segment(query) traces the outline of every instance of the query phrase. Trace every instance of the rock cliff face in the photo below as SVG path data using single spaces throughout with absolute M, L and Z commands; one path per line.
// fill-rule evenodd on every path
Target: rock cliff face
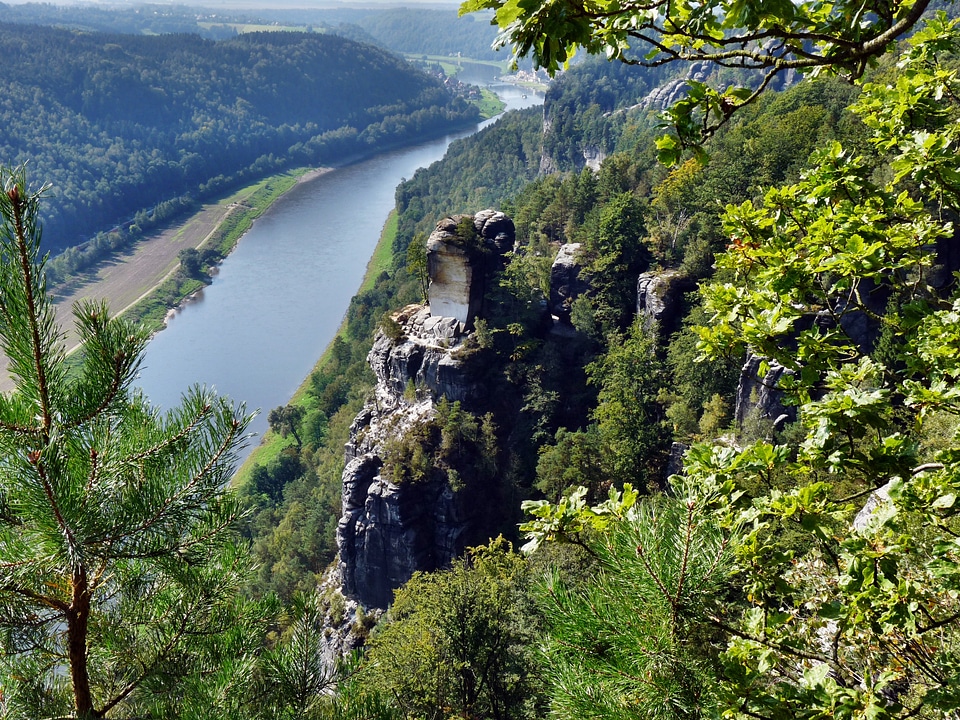
M 552 315 L 556 317 L 558 322 L 570 326 L 571 307 L 574 300 L 588 289 L 587 284 L 580 277 L 580 264 L 577 258 L 577 253 L 581 247 L 580 243 L 569 243 L 561 246 L 551 267 L 549 308 Z
M 501 213 L 488 211 L 444 220 L 429 240 L 428 264 L 431 277 L 429 306 L 410 305 L 392 316 L 403 333 L 393 339 L 380 332 L 367 358 L 377 380 L 374 395 L 354 421 L 345 451 L 346 464 L 342 478 L 342 511 L 337 536 L 343 594 L 369 608 L 387 608 L 395 590 L 415 572 L 433 570 L 448 564 L 473 541 L 474 519 L 482 513 L 474 497 L 453 490 L 446 472 L 436 470 L 420 481 L 396 484 L 383 474 L 385 447 L 435 417 L 437 400 L 461 401 L 467 408 L 479 390 L 470 383 L 463 350 L 471 335 L 467 328 L 482 310 L 482 288 L 491 262 L 497 262 L 503 250 L 512 248 L 514 240 L 513 223 Z M 463 232 L 470 225 L 477 233 L 464 252 Z
M 695 288 L 695 282 L 677 270 L 670 269 L 666 270 L 645 272 L 639 275 L 637 286 L 637 314 L 642 320 L 644 328 L 649 331 L 656 329 L 659 337 L 664 338 L 674 331 L 680 318 L 679 311 L 683 294 Z
M 436 317 L 454 318 L 466 327 L 481 310 L 486 290 L 486 277 L 490 269 L 488 259 L 499 257 L 512 247 L 515 237 L 513 221 L 499 211 L 487 210 L 472 216 L 457 215 L 440 221 L 427 242 L 427 260 L 430 279 L 429 300 L 432 315 Z

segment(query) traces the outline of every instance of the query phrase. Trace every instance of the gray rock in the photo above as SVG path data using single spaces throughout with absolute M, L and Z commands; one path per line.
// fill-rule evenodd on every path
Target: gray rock
M 761 379 L 758 374 L 764 359 L 749 351 L 742 369 L 736 395 L 735 418 L 738 426 L 742 426 L 747 417 L 753 412 L 762 418 L 776 421 L 781 427 L 788 419 L 792 421 L 796 420 L 796 407 L 785 405 L 783 392 L 778 386 L 782 376 L 794 373 L 773 361 L 768 361 L 768 370 Z
M 571 306 L 574 300 L 588 289 L 587 284 L 580 279 L 581 267 L 577 259 L 577 253 L 581 246 L 578 242 L 561 246 L 551 267 L 549 308 L 551 313 L 558 318 L 559 323 L 570 325 Z
M 664 110 L 671 106 L 686 96 L 688 90 L 687 81 L 684 79 L 675 79 L 653 89 L 640 101 L 640 107 L 647 109 L 660 110 Z
M 595 172 L 599 171 L 601 165 L 608 155 L 598 146 L 585 146 L 582 151 L 584 162 L 584 166 Z
M 666 468 L 666 478 L 668 479 L 673 475 L 682 474 L 684 467 L 684 457 L 686 453 L 690 448 L 689 444 L 678 442 L 672 442 Z
M 673 330 L 678 319 L 677 312 L 684 293 L 694 288 L 695 283 L 676 269 L 667 270 L 645 272 L 638 277 L 637 288 L 637 314 L 642 320 L 644 328 L 649 331 L 657 329 L 660 337 L 665 337 Z
M 513 250 L 516 240 L 516 232 L 513 220 L 502 212 L 490 209 L 479 211 L 474 217 L 474 226 L 487 245 L 492 247 L 499 255 Z
M 892 480 L 883 486 L 875 490 L 868 496 L 867 501 L 855 517 L 852 524 L 854 529 L 861 533 L 867 530 L 874 515 L 879 508 L 890 502 L 889 490 Z
M 383 446 L 434 416 L 435 402 L 442 397 L 468 405 L 481 392 L 470 380 L 460 351 L 470 336 L 467 327 L 481 305 L 486 258 L 497 258 L 501 248 L 512 248 L 515 238 L 512 221 L 500 212 L 485 211 L 474 216 L 456 216 L 442 221 L 428 243 L 428 258 L 431 281 L 429 307 L 411 305 L 391 315 L 403 331 L 396 341 L 379 332 L 367 357 L 377 381 L 373 395 L 353 423 L 345 450 L 346 465 L 342 477 L 342 513 L 337 526 L 338 570 L 344 595 L 368 608 L 385 608 L 392 602 L 393 592 L 415 572 L 442 568 L 463 552 L 466 543 L 483 541 L 470 535 L 483 511 L 483 502 L 452 490 L 445 470 L 435 469 L 421 482 L 396 485 L 381 475 Z M 482 242 L 463 243 L 456 235 L 457 225 L 469 217 Z
M 429 301 L 432 315 L 454 318 L 466 328 L 480 314 L 485 293 L 487 276 L 501 261 L 503 253 L 513 249 L 515 241 L 515 228 L 512 220 L 500 211 L 484 210 L 473 216 L 457 215 L 442 219 L 427 241 L 427 262 L 429 278 Z M 458 225 L 466 221 L 471 222 L 481 241 L 475 244 L 459 236 Z M 482 247 L 489 248 L 489 253 L 481 252 Z
M 344 504 L 344 512 L 338 524 L 337 539 L 343 593 L 366 607 L 387 608 L 392 601 L 394 592 L 417 571 L 429 571 L 444 567 L 464 551 L 464 542 L 469 517 L 443 476 L 416 484 L 394 485 L 377 474 L 372 477 L 364 473 L 376 465 L 376 461 L 349 465 L 344 474 L 344 495 L 352 498 L 351 505 Z M 363 502 L 358 507 L 352 500 L 361 498 Z

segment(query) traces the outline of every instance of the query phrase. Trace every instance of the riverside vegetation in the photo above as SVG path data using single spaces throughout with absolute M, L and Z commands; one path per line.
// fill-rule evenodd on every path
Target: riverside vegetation
M 522 112 L 451 148 L 449 157 L 400 186 L 393 267 L 351 303 L 347 325 L 296 408 L 275 411 L 276 430 L 289 433 L 290 447 L 271 463 L 254 469 L 238 495 L 255 508 L 245 534 L 258 572 L 232 576 L 235 601 L 229 659 L 200 643 L 182 663 L 108 664 L 90 718 L 136 669 L 169 673 L 135 686 L 128 716 L 281 717 L 951 718 L 960 708 L 958 688 L 957 361 L 960 355 L 956 292 L 960 83 L 956 72 L 960 29 L 947 15 L 930 15 L 909 40 L 887 50 L 888 30 L 919 16 L 914 5 L 872 7 L 875 23 L 850 24 L 854 6 L 743 6 L 724 15 L 671 2 L 678 23 L 708 49 L 723 36 L 719 18 L 755 35 L 838 43 L 857 84 L 822 77 L 754 97 L 697 90 L 673 115 L 682 133 L 663 139 L 654 112 L 582 78 L 617 77 L 620 67 L 590 63 L 561 77 L 548 100 L 546 138 L 535 113 Z M 357 611 L 352 624 L 367 648 L 331 674 L 323 656 L 323 634 L 344 619 L 343 597 L 316 587 L 333 554 L 344 441 L 371 382 L 364 358 L 377 327 L 396 332 L 383 312 L 422 300 L 423 234 L 441 215 L 498 202 L 516 221 L 519 244 L 491 291 L 493 303 L 473 335 L 489 404 L 471 409 L 447 403 L 428 450 L 449 454 L 448 437 L 495 445 L 498 491 L 518 502 L 502 506 L 501 537 L 439 572 L 415 574 L 372 633 L 369 614 Z M 22 385 L 5 407 L 10 464 L 4 475 L 4 542 L 14 543 L 29 519 L 51 549 L 33 565 L 52 574 L 58 557 L 82 569 L 49 499 L 62 491 L 80 524 L 93 475 L 91 443 L 69 444 L 83 426 L 64 411 L 65 435 L 29 431 L 39 398 L 26 352 Z M 19 622 L 7 638 L 3 686 L 14 712 L 30 717 L 25 698 L 39 698 L 47 715 L 72 713 L 61 654 L 8 653 L 46 620 L 51 633 L 72 606 L 65 600 L 39 615 L 3 613 Z M 732 417 L 733 396 L 747 347 L 780 368 L 786 417 Z M 542 309 L 557 244 L 578 241 L 585 289 L 569 309 L 575 335 L 546 333 Z M 700 290 L 680 295 L 675 311 L 655 325 L 635 316 L 638 273 L 674 269 Z M 536 47 L 546 65 L 571 43 L 620 45 L 634 25 L 621 19 L 613 28 L 547 27 L 556 43 Z M 544 42 L 522 8 L 505 2 L 496 12 L 525 40 Z M 120 440 L 125 407 L 91 399 L 91 409 Z M 50 685 L 29 688 L 9 664 L 21 661 L 47 668 Z M 501 169 L 478 148 L 494 150 L 527 181 L 496 188 Z M 680 474 L 664 478 L 670 442 L 692 443 Z M 8 208 L 29 195 L 17 175 L 7 184 L 6 227 L 18 227 Z M 401 435 L 396 452 L 429 467 L 423 447 Z M 596 173 L 572 164 L 599 147 L 606 156 Z M 65 456 L 63 483 L 43 486 L 47 466 Z M 7 585 L 0 592 L 11 609 L 36 599 Z M 90 637 L 107 643 L 99 657 L 119 648 L 106 621 Z M 80 587 L 73 576 L 31 591 L 36 595 Z M 132 362 L 125 331 L 115 351 L 95 356 Z M 564 0 L 551 0 L 545 19 L 564 17 Z M 110 390 L 112 374 L 90 370 L 89 379 Z M 91 558 L 110 544 L 87 532 Z M 19 320 L 0 327 L 32 343 Z M 544 157 L 561 172 L 539 177 Z M 9 543 L 10 562 L 29 557 Z M 26 582 L 27 567 L 8 577 Z M 510 543 L 527 540 L 522 556 Z M 688 47 L 676 37 L 665 48 Z

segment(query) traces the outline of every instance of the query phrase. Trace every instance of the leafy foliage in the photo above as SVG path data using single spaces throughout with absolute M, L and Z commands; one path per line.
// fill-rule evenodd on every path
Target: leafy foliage
M 958 348 L 956 283 L 933 284 L 938 237 L 956 237 L 944 218 L 956 214 L 957 74 L 941 63 L 958 49 L 957 22 L 938 15 L 916 34 L 899 62 L 897 82 L 865 84 L 856 107 L 890 171 L 877 173 L 873 159 L 833 144 L 812 157 L 812 167 L 799 183 L 768 191 L 762 201 L 729 206 L 723 220 L 732 242 L 718 263 L 725 275 L 704 290 L 710 322 L 700 330 L 703 348 L 714 353 L 747 343 L 795 369 L 784 389 L 798 406 L 801 440 L 795 444 L 760 441 L 746 447 L 695 445 L 685 457 L 684 475 L 670 479 L 676 498 L 653 498 L 637 504 L 628 489 L 591 509 L 583 487 L 555 503 L 528 503 L 531 549 L 546 540 L 571 539 L 596 554 L 604 571 L 572 590 L 556 583 L 547 590 L 557 656 L 576 670 L 555 679 L 554 705 L 579 716 L 623 716 L 636 707 L 639 716 L 693 717 L 713 713 L 732 718 L 949 717 L 958 711 L 956 658 L 960 634 L 956 604 L 956 440 Z M 663 680 L 644 666 L 679 640 L 697 649 Z M 869 355 L 873 341 L 856 319 L 885 323 L 899 341 L 885 346 L 886 366 Z M 925 436 L 929 423 L 948 414 L 950 431 L 933 444 Z M 901 302 L 879 314 L 871 294 L 887 297 L 896 292 Z M 680 687 L 701 693 L 693 703 L 672 688 L 684 676 L 698 679 Z M 662 617 L 687 619 L 680 638 Z M 653 619 L 639 624 L 650 636 L 633 635 L 633 617 Z M 633 572 L 628 592 L 616 591 L 621 577 Z M 588 677 L 579 693 L 570 693 L 575 677 Z M 577 671 L 588 661 L 601 666 L 591 674 Z M 609 616 L 622 619 L 615 628 L 602 624 Z M 642 707 L 622 705 L 637 697 L 646 702 Z M 654 691 L 668 696 L 649 703 Z
M 842 73 L 853 79 L 860 78 L 869 63 L 884 53 L 919 21 L 928 5 L 927 0 L 866 4 L 838 2 L 827 5 L 808 3 L 709 2 L 703 3 L 657 1 L 641 7 L 630 5 L 590 5 L 572 0 L 551 0 L 533 8 L 518 0 L 469 0 L 461 4 L 461 14 L 482 10 L 493 10 L 501 32 L 497 44 L 513 46 L 514 58 L 532 56 L 535 66 L 546 68 L 551 74 L 565 66 L 578 48 L 631 64 L 656 67 L 677 61 L 707 61 L 720 66 L 762 72 L 762 79 L 752 87 L 729 87 L 718 91 L 697 80 L 687 80 L 687 93 L 665 113 L 676 134 L 662 137 L 656 142 L 662 160 L 676 164 L 686 146 L 698 144 L 729 120 L 736 110 L 756 100 L 778 74 L 791 70 L 820 73 Z
M 417 573 L 397 594 L 389 620 L 370 642 L 360 682 L 392 698 L 407 717 L 487 717 L 501 719 L 537 717 L 537 667 L 532 658 L 532 641 L 537 629 L 529 591 L 528 567 L 521 557 L 511 552 L 502 538 L 485 547 L 472 549 L 468 557 L 454 562 L 450 570 L 429 574 Z

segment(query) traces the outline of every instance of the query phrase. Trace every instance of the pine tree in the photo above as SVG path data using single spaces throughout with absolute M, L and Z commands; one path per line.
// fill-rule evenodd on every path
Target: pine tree
M 74 309 L 82 345 L 80 367 L 71 371 L 46 285 L 38 219 L 41 191 L 28 191 L 24 168 L 0 170 L 4 183 L 0 206 L 0 348 L 6 354 L 15 390 L 0 397 L 0 715 L 7 717 L 214 717 L 241 697 L 235 685 L 246 673 L 250 641 L 257 643 L 256 617 L 235 592 L 247 564 L 235 541 L 240 505 L 225 488 L 249 420 L 243 410 L 199 387 L 186 392 L 179 407 L 162 416 L 132 387 L 148 336 L 143 329 L 109 315 L 105 303 L 85 301 Z

